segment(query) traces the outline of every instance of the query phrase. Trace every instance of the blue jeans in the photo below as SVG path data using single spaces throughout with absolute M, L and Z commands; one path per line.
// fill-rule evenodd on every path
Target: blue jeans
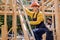
M 33 29 L 33 32 L 36 40 L 42 40 L 42 36 L 46 31 L 47 33 L 47 29 L 45 28 L 35 28 L 37 29 Z
M 46 40 L 53 40 L 53 32 L 52 31 L 48 31 L 46 36 Z

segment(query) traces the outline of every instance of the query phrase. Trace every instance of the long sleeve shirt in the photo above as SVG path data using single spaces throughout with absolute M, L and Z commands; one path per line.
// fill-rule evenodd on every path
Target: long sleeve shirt
M 30 24 L 33 25 L 38 25 L 39 24 L 44 20 L 42 12 L 39 12 L 37 16 L 37 20 L 35 21 L 30 21 Z M 32 20 L 33 16 L 34 12 L 30 11 L 26 8 L 25 10 L 27 15 L 31 17 Z M 35 14 L 37 14 L 36 12 Z M 35 15 L 34 17 L 36 17 Z
M 53 29 L 52 25 L 50 25 L 46 24 L 46 27 L 51 31 L 53 31 Z

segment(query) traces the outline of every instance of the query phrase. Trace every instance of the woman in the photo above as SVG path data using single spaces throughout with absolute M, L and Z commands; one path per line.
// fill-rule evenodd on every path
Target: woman
M 34 28 L 33 31 L 34 35 L 36 39 L 37 40 L 42 40 L 42 35 L 47 31 L 47 27 L 46 29 L 44 22 L 43 14 L 40 10 L 39 12 L 39 7 L 40 7 L 38 3 L 37 2 L 33 2 L 31 5 L 31 6 L 33 9 L 33 11 L 29 11 L 27 8 L 23 8 L 26 10 L 26 14 L 30 17 L 31 17 L 32 21 L 31 19 L 30 24 L 36 26 L 35 30 Z
M 52 22 L 52 18 L 48 17 L 47 20 L 47 22 L 46 26 L 48 29 L 47 33 L 47 37 L 46 40 L 53 40 L 53 31 Z

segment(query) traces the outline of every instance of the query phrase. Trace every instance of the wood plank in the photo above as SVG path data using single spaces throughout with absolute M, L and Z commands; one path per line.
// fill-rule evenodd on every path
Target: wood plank
M 2 28 L 2 40 L 8 40 L 8 36 L 7 33 L 8 33 L 7 30 L 8 32 L 7 27 L 7 15 L 6 14 L 8 13 L 5 12 L 4 17 L 4 26 Z M 7 0 L 4 0 L 5 6 L 5 11 L 7 10 Z M 3 31 L 4 31 L 4 32 L 3 33 Z M 4 37 L 4 35 L 5 35 L 5 36 Z
M 60 40 L 60 13 L 58 11 L 58 3 L 59 1 L 58 0 L 54 0 L 55 6 L 54 4 L 55 8 L 55 16 L 56 28 L 57 40 Z
M 16 15 L 17 17 L 16 12 L 16 0 L 9 0 L 11 1 L 12 11 L 13 11 L 12 16 L 12 28 L 14 35 L 13 40 L 17 40 L 17 19 Z
M 7 29 L 5 25 L 2 25 L 1 31 L 2 37 L 2 39 L 0 40 L 7 40 Z
M 0 11 L 0 15 L 1 13 L 4 14 L 5 14 L 5 12 L 8 14 L 10 13 L 11 14 L 14 12 L 10 11 L 4 11 Z M 18 13 L 18 11 L 15 12 Z

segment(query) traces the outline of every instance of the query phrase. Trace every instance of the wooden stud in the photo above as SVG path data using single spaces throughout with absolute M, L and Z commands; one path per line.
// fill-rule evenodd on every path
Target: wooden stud
M 7 27 L 7 15 L 6 14 L 8 13 L 5 12 L 4 17 L 4 26 L 2 28 L 2 40 L 7 40 L 8 39 L 8 35 L 6 34 L 8 33 L 7 30 L 8 32 Z M 4 0 L 5 4 L 6 8 L 5 6 L 5 10 L 6 12 L 7 10 L 7 0 Z M 3 31 L 4 31 L 4 32 L 3 33 Z M 3 36 L 4 35 L 6 36 Z
M 58 0 L 54 0 L 55 6 L 54 4 L 55 8 L 55 18 L 56 24 L 56 28 L 57 40 L 60 40 L 60 13 L 58 11 L 59 7 L 58 9 L 58 3 L 59 1 Z
M 0 40 L 8 40 L 7 33 L 7 27 L 6 29 L 7 26 L 6 25 L 2 25 L 1 31 L 2 37 L 2 39 Z
M 16 25 L 17 21 L 16 9 L 16 0 L 11 0 L 11 4 L 13 9 L 11 10 L 13 10 L 12 17 L 12 28 L 14 35 L 13 40 L 17 40 L 17 23 Z
M 44 13 L 45 8 L 44 3 L 43 5 L 44 1 L 45 0 L 42 0 L 42 12 L 44 15 L 44 23 L 46 23 L 45 12 Z
M 52 23 L 53 35 L 53 39 L 56 40 L 56 37 L 54 25 L 54 13 L 52 8 Z

